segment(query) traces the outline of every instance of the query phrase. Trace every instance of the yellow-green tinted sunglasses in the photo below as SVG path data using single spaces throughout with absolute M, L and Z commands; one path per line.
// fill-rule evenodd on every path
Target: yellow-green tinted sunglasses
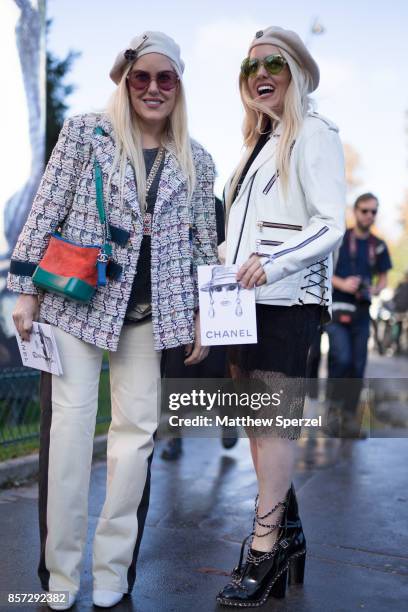
M 249 57 L 245 58 L 241 65 L 241 73 L 245 78 L 252 77 L 256 75 L 261 65 L 263 65 L 268 73 L 271 75 L 276 75 L 280 73 L 284 68 L 287 63 L 286 59 L 280 55 L 276 54 L 272 54 L 267 56 L 262 59 L 254 58 Z

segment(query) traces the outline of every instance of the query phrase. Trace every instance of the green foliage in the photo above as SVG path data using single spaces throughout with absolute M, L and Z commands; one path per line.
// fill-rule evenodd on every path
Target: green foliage
M 393 269 L 390 271 L 389 278 L 389 286 L 395 288 L 403 279 L 405 273 L 408 269 L 408 189 L 404 195 L 400 208 L 399 224 L 402 230 L 402 235 L 398 241 L 389 245 L 393 265 Z
M 66 100 L 73 92 L 76 87 L 72 84 L 66 84 L 65 79 L 67 75 L 71 70 L 74 62 L 81 54 L 76 51 L 70 51 L 64 59 L 59 59 L 47 49 L 46 58 L 46 160 L 47 163 L 57 141 L 68 107 Z M 48 32 L 53 20 L 47 20 L 47 32 Z
M 403 279 L 405 271 L 408 270 L 408 234 L 404 233 L 402 238 L 397 242 L 389 245 L 393 266 L 389 273 L 389 287 L 395 288 Z
M 0 423 L 0 461 L 18 457 L 38 451 L 39 445 L 39 431 L 40 409 L 37 401 L 29 402 L 35 410 L 26 410 L 30 417 L 24 418 L 24 422 L 15 426 L 9 426 L 5 423 Z M 110 397 L 109 371 L 105 369 L 101 373 L 99 385 L 99 396 L 96 429 L 95 430 L 95 435 L 101 435 L 107 433 L 110 423 L 111 410 Z M 0 403 L 0 415 L 3 409 Z

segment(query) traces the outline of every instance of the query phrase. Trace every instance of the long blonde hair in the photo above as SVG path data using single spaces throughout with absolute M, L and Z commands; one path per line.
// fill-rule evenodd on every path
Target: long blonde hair
M 126 78 L 133 66 L 131 63 L 124 72 L 120 81 L 107 106 L 107 112 L 113 126 L 115 139 L 117 145 L 108 183 L 109 187 L 114 172 L 119 168 L 120 200 L 123 196 L 125 172 L 127 160 L 132 164 L 135 174 L 138 198 L 142 211 L 146 206 L 146 170 L 143 153 L 142 136 L 137 115 L 133 109 L 128 92 Z M 195 170 L 189 134 L 187 124 L 187 113 L 185 95 L 182 81 L 180 79 L 175 106 L 168 120 L 167 126 L 161 137 L 161 145 L 166 148 L 172 145 L 181 169 L 187 180 L 188 198 L 192 195 L 195 183 Z
M 309 86 L 311 78 L 309 74 L 300 67 L 286 51 L 279 49 L 281 54 L 287 61 L 291 75 L 291 79 L 285 96 L 282 117 L 252 99 L 250 95 L 246 78 L 240 75 L 239 80 L 240 93 L 245 112 L 243 127 L 243 132 L 245 152 L 234 173 L 228 193 L 226 207 L 228 211 L 232 203 L 234 194 L 242 171 L 252 152 L 258 140 L 260 134 L 264 132 L 269 121 L 274 129 L 280 121 L 282 125 L 282 130 L 276 155 L 276 166 L 285 192 L 288 184 L 290 156 L 291 147 L 296 138 L 306 114 L 313 104 L 308 95 Z

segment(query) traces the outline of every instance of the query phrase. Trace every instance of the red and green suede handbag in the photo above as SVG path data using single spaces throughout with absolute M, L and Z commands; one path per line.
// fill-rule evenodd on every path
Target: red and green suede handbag
M 94 166 L 96 189 L 96 199 L 99 218 L 103 228 L 103 245 L 80 245 L 63 238 L 59 232 L 52 234 L 46 251 L 31 278 L 35 286 L 42 290 L 58 294 L 75 301 L 85 303 L 89 302 L 95 293 L 97 287 L 106 285 L 106 269 L 112 250 L 109 242 L 111 238 L 109 226 L 106 217 L 103 199 L 103 185 L 101 168 L 95 159 Z

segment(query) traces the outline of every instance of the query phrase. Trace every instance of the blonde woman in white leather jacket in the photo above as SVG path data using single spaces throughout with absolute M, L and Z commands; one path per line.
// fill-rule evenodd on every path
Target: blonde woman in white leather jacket
M 258 343 L 230 348 L 230 376 L 242 381 L 244 377 L 276 390 L 276 383 L 293 379 L 289 400 L 282 402 L 275 414 L 298 419 L 302 417 L 304 400 L 301 383 L 306 375 L 306 361 L 310 345 L 321 321 L 329 319 L 331 296 L 332 254 L 341 242 L 345 227 L 345 182 L 343 153 L 336 126 L 330 121 L 311 111 L 309 94 L 317 88 L 319 81 L 318 66 L 297 34 L 275 26 L 257 32 L 241 68 L 240 91 L 245 110 L 244 133 L 246 152 L 226 187 L 227 237 L 224 249 L 226 264 L 238 263 L 238 279 L 243 287 L 256 289 Z M 221 605 L 243 607 L 260 606 L 270 595 L 284 597 L 288 572 L 292 582 L 302 583 L 306 556 L 306 543 L 300 520 L 292 479 L 294 470 L 296 442 L 300 435 L 300 427 L 295 425 L 286 429 L 248 430 L 253 461 L 258 483 L 253 531 L 243 544 L 250 543 L 246 559 L 242 555 L 230 581 L 216 598 Z

